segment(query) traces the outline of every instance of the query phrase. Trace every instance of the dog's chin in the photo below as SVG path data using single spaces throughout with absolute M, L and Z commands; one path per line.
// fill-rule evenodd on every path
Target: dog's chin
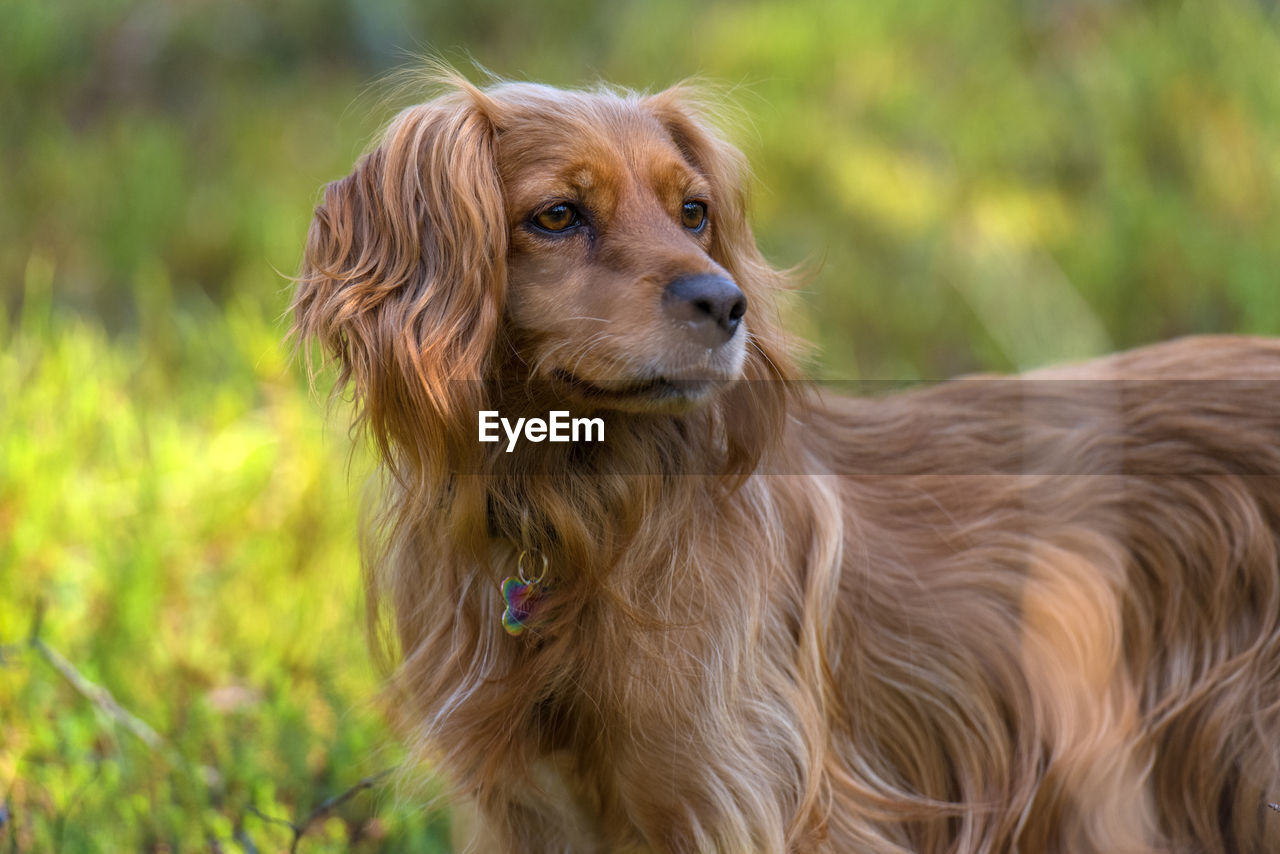
M 554 380 L 561 395 L 567 399 L 592 409 L 605 409 L 628 412 L 660 414 L 681 414 L 693 411 L 705 405 L 716 397 L 717 393 L 737 377 L 729 375 L 689 377 L 669 377 L 658 375 L 613 379 L 585 379 L 563 369 L 556 369 L 553 373 Z
M 649 358 L 639 362 L 629 358 L 603 358 L 599 364 L 579 367 L 558 366 L 550 368 L 549 377 L 559 396 L 571 403 L 590 409 L 659 414 L 682 414 L 692 412 L 711 403 L 732 383 L 742 379 L 746 354 L 742 335 L 724 345 L 689 353 L 678 347 L 665 358 Z

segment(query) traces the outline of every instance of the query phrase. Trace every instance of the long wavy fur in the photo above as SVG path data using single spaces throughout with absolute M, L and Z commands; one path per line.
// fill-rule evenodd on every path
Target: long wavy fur
M 762 259 L 747 224 L 743 157 L 717 134 L 690 88 L 645 95 L 500 83 L 483 90 L 446 71 L 437 98 L 402 112 L 351 175 L 328 186 L 311 227 L 294 307 L 298 338 L 318 341 L 340 367 L 339 389 L 354 385 L 358 419 L 378 447 L 387 477 L 365 550 L 371 625 L 390 666 L 396 711 L 408 738 L 476 803 L 490 844 L 504 851 L 819 852 L 1260 852 L 1280 850 L 1280 816 L 1265 807 L 1280 791 L 1280 396 L 1280 344 L 1252 338 L 1188 339 L 1025 379 L 952 383 L 879 399 L 840 399 L 799 385 L 775 302 L 786 281 Z M 608 443 L 594 450 L 543 444 L 513 455 L 476 442 L 476 411 L 545 413 L 558 399 L 536 376 L 541 360 L 589 356 L 592 343 L 516 317 L 520 283 L 508 269 L 521 171 L 567 126 L 586 151 L 650 127 L 710 185 L 716 219 L 706 255 L 736 281 L 751 303 L 743 379 L 693 411 L 610 414 Z M 515 639 L 501 629 L 499 583 L 531 543 L 547 556 L 553 577 L 545 624 Z M 1196 380 L 1194 400 L 1171 393 L 1168 379 Z

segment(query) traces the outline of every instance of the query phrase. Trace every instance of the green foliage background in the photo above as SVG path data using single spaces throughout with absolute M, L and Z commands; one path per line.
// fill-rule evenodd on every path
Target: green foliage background
M 293 831 L 258 814 L 293 820 L 401 757 L 376 708 L 377 679 L 364 652 L 355 542 L 357 499 L 370 466 L 361 449 L 351 456 L 342 411 L 329 415 L 281 344 L 291 274 L 319 187 L 344 173 L 402 100 L 383 98 L 382 75 L 426 51 L 506 76 L 573 86 L 598 81 L 655 89 L 695 74 L 726 84 L 741 116 L 735 135 L 756 166 L 756 234 L 771 259 L 808 270 L 793 321 L 818 347 L 811 367 L 817 377 L 915 380 L 977 369 L 1016 369 L 1198 331 L 1280 332 L 1280 33 L 1275 5 L 1259 2 L 1142 3 L 1107 0 L 641 3 L 362 2 L 358 0 L 14 2 L 6 6 L 0 41 L 0 644 L 0 851 L 287 851 Z M 434 785 L 403 774 L 353 798 L 311 827 L 300 851 L 448 851 L 446 810 L 420 806 Z M 42 601 L 39 637 L 161 734 L 163 747 L 149 748 L 73 689 L 27 640 Z

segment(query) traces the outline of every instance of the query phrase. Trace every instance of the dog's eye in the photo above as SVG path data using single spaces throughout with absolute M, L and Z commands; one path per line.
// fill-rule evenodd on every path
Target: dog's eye
M 682 205 L 681 218 L 684 227 L 696 232 L 702 230 L 706 223 L 707 217 L 707 208 L 704 203 L 697 201 L 687 201 Z
M 550 232 L 561 232 L 581 223 L 581 219 L 576 209 L 570 205 L 563 203 L 559 203 L 541 211 L 533 217 L 533 222 L 538 228 Z

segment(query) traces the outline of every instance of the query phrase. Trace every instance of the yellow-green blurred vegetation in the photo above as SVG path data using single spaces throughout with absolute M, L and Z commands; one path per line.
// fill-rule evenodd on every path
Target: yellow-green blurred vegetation
M 741 116 L 734 135 L 756 165 L 755 233 L 778 265 L 807 264 L 794 322 L 816 344 L 815 376 L 912 381 L 977 369 L 1015 369 L 1197 331 L 1280 332 L 1280 39 L 1276 6 L 1248 0 L 1141 3 L 1107 0 L 642 3 L 236 0 L 14 1 L 0 23 L 0 644 L 0 851 L 280 851 L 292 845 L 293 831 L 262 816 L 298 821 L 326 799 L 403 760 L 374 702 L 379 682 L 365 655 L 356 548 L 357 505 L 370 465 L 363 449 L 352 454 L 341 406 L 330 415 L 282 344 L 290 281 L 319 187 L 344 173 L 398 105 L 377 82 L 416 53 L 434 52 L 471 69 L 471 58 L 499 75 L 573 86 L 603 81 L 654 89 L 695 74 L 726 84 Z M 436 784 L 398 775 L 356 794 L 311 826 L 298 851 L 448 851 L 446 810 L 422 806 Z M 160 735 L 150 747 L 64 679 L 41 649 L 53 649 Z

